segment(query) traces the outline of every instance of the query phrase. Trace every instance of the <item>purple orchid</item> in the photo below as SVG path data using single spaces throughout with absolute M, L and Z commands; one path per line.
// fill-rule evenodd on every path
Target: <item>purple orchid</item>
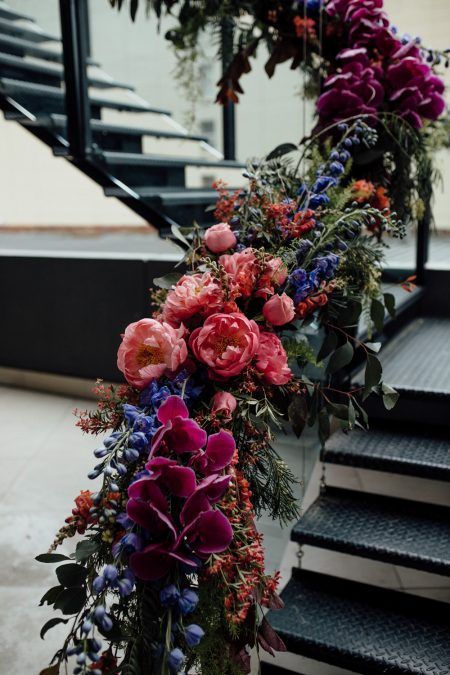
M 163 543 L 153 543 L 144 548 L 141 552 L 137 552 L 131 555 L 129 563 L 132 570 L 139 579 L 146 581 L 155 581 L 166 576 L 174 566 L 176 562 L 180 562 L 191 567 L 196 567 L 198 563 L 180 549 L 182 543 L 178 541 L 171 544 Z
M 236 445 L 233 436 L 224 430 L 221 430 L 217 433 L 209 436 L 205 451 L 200 450 L 191 457 L 189 463 L 205 475 L 215 474 L 229 465 L 236 449 Z
M 185 542 L 194 554 L 201 558 L 206 557 L 213 553 L 219 553 L 225 550 L 230 544 L 233 538 L 233 530 L 230 523 L 224 514 L 218 510 L 210 510 L 201 512 L 183 529 L 179 536 L 179 542 Z
M 190 468 L 179 465 L 177 461 L 162 457 L 155 457 L 146 464 L 146 469 L 150 470 L 150 475 L 149 479 L 157 482 L 159 486 L 164 488 L 177 497 L 189 497 L 196 488 L 196 480 L 194 471 Z
M 179 454 L 195 452 L 204 446 L 206 442 L 207 436 L 206 432 L 193 420 L 189 419 L 189 412 L 187 407 L 181 397 L 173 395 L 167 398 L 160 406 L 157 413 L 157 417 L 163 426 L 160 427 L 153 438 L 151 456 L 153 456 L 160 448 L 164 444 L 169 450 Z
M 127 504 L 127 515 L 136 523 L 144 528 L 154 536 L 160 537 L 162 536 L 174 540 L 176 539 L 177 533 L 174 522 L 169 514 L 169 504 L 167 499 L 161 489 L 151 477 L 147 477 L 133 483 L 128 489 L 129 500 Z

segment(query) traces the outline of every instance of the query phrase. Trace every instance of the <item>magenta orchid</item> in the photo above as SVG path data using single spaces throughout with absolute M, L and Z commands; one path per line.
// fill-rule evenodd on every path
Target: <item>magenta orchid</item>
M 155 434 L 152 444 L 151 457 L 163 446 L 169 451 L 179 454 L 195 452 L 206 444 L 207 434 L 194 420 L 189 419 L 189 412 L 187 407 L 183 400 L 178 396 L 169 396 L 163 404 L 158 408 L 157 418 L 162 425 Z

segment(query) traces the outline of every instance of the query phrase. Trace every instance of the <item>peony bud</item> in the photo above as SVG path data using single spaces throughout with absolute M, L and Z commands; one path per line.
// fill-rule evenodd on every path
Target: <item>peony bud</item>
M 281 295 L 273 295 L 265 304 L 262 312 L 264 317 L 267 322 L 275 326 L 281 326 L 292 321 L 295 315 L 294 302 L 285 292 Z
M 237 242 L 236 236 L 227 223 L 219 223 L 207 229 L 205 234 L 204 241 L 207 248 L 212 252 L 217 254 L 225 251 L 235 246 Z

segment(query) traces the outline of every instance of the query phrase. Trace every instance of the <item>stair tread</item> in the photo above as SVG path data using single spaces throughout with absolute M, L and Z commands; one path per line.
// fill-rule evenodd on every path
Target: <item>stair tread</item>
M 165 188 L 157 187 L 153 188 L 149 187 L 133 187 L 133 191 L 137 193 L 141 198 L 158 200 L 162 203 L 214 203 L 217 199 L 217 191 L 213 189 L 189 188 L 169 187 Z M 110 188 L 105 188 L 104 192 L 108 196 L 123 196 L 124 190 L 118 187 L 112 187 Z
M 450 318 L 419 317 L 406 326 L 397 336 L 393 338 L 381 352 L 380 357 L 383 367 L 383 380 L 398 390 L 423 394 L 450 396 Z
M 46 42 L 44 41 L 60 42 L 60 38 L 56 35 L 50 34 L 42 30 L 34 24 L 27 26 L 10 21 L 0 17 L 0 33 L 8 35 L 12 35 L 19 36 L 34 42 Z
M 58 87 L 51 86 L 34 83 L 8 78 L 0 77 L 0 89 L 2 89 L 9 95 L 24 93 L 39 96 L 47 96 L 59 99 L 64 99 L 64 90 Z M 135 112 L 143 112 L 161 114 L 169 116 L 171 115 L 170 111 L 154 107 L 138 102 L 131 102 L 117 101 L 103 97 L 97 96 L 90 96 L 90 102 L 96 106 Z
M 62 52 L 45 47 L 34 41 L 15 36 L 0 33 L 0 52 L 2 52 L 2 45 L 7 45 L 21 49 L 27 54 L 40 58 L 61 63 L 63 59 Z M 94 65 L 98 66 L 98 63 L 94 61 L 89 57 L 87 61 L 89 65 Z
M 317 546 L 436 573 L 450 575 L 450 508 L 406 500 L 331 487 L 327 487 L 293 528 L 291 535 L 292 540 Z
M 28 72 L 37 73 L 58 77 L 63 81 L 64 75 L 64 70 L 63 66 L 57 63 L 50 64 L 44 62 L 40 63 L 27 61 L 22 57 L 0 52 L 0 65 L 11 66 Z M 134 89 L 130 86 L 116 81 L 112 79 L 88 76 L 89 86 L 100 88 L 115 88 L 129 90 Z
M 0 17 L 7 19 L 11 21 L 21 20 L 25 20 L 31 22 L 35 22 L 35 19 L 32 17 L 16 11 L 3 3 L 0 3 Z
M 240 162 L 232 160 L 218 160 L 214 161 L 188 157 L 171 157 L 160 155 L 133 153 L 110 152 L 106 151 L 102 153 L 107 163 L 112 164 L 143 165 L 155 166 L 156 165 L 170 165 L 177 166 L 188 165 L 218 167 L 243 168 L 245 165 Z
M 371 428 L 369 433 L 359 430 L 355 430 L 350 434 L 338 432 L 333 435 L 328 442 L 321 456 L 324 462 L 403 474 L 439 480 L 450 481 L 450 444 L 447 440 L 435 436 L 407 434 L 400 431 Z
M 105 122 L 101 120 L 91 119 L 91 126 L 92 130 L 100 132 L 137 136 L 151 136 L 164 138 L 197 141 L 207 141 L 206 137 L 198 135 L 179 132 L 162 130 L 145 127 L 133 127 Z M 52 114 L 50 115 L 37 117 L 35 123 L 45 126 L 53 126 L 59 128 L 65 127 L 67 120 L 66 115 L 58 114 Z
M 308 571 L 294 569 L 292 578 L 282 593 L 285 606 L 282 611 L 270 611 L 268 617 L 269 622 L 284 641 L 289 651 L 368 675 L 383 673 L 393 675 L 448 675 L 450 671 L 450 626 L 448 604 L 422 598 Z

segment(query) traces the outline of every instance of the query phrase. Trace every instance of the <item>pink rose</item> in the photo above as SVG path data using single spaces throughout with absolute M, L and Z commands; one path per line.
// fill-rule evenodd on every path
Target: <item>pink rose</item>
M 162 314 L 162 319 L 177 326 L 197 314 L 205 315 L 219 311 L 223 303 L 222 291 L 218 282 L 208 271 L 202 274 L 184 275 L 178 282 L 169 292 L 163 307 Z
M 211 376 L 215 379 L 227 379 L 239 374 L 251 361 L 259 346 L 259 329 L 256 323 L 247 319 L 242 313 L 232 313 L 228 314 L 218 313 L 209 317 L 201 328 L 194 330 L 190 339 L 190 346 L 196 358 L 209 367 Z
M 252 248 L 247 248 L 241 252 L 237 252 L 230 255 L 223 255 L 219 258 L 219 262 L 226 272 L 229 278 L 231 290 L 235 295 L 235 297 L 240 296 L 247 297 L 251 295 L 256 278 L 257 272 L 257 267 L 255 254 Z
M 232 415 L 235 410 L 237 406 L 237 402 L 235 397 L 231 393 L 227 392 L 217 392 L 214 396 L 212 400 L 212 411 L 216 413 L 222 413 L 223 418 L 228 421 L 231 421 Z
M 228 249 L 232 248 L 236 245 L 237 241 L 235 234 L 231 229 L 228 223 L 223 222 L 212 226 L 206 230 L 204 240 L 205 244 L 210 251 L 214 253 L 222 253 Z
M 264 317 L 267 322 L 275 326 L 281 326 L 292 321 L 295 315 L 294 302 L 285 292 L 281 295 L 274 295 L 264 304 L 262 312 Z
M 258 280 L 257 287 L 256 296 L 267 299 L 268 296 L 273 295 L 276 289 L 284 283 L 288 275 L 288 270 L 281 258 L 272 258 L 266 262 L 263 272 Z
M 287 363 L 287 356 L 279 338 L 273 333 L 265 332 L 261 332 L 259 348 L 256 357 L 256 367 L 260 372 L 268 384 L 282 385 L 288 383 L 292 377 L 292 373 Z
M 166 370 L 174 371 L 187 359 L 187 347 L 183 336 L 185 331 L 184 326 L 175 329 L 167 323 L 148 318 L 145 318 L 137 322 L 131 323 L 126 329 L 118 353 L 117 364 L 128 382 L 136 387 L 143 388 L 153 380 L 161 376 Z

